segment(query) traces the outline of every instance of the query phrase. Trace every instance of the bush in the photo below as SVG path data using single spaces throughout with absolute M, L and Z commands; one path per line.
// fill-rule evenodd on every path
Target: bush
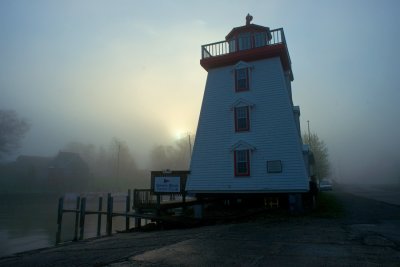
M 326 192 L 320 192 L 317 197 L 316 209 L 313 212 L 313 216 L 317 217 L 328 218 L 339 218 L 343 216 L 344 215 L 344 211 L 343 206 L 339 203 L 334 194 Z

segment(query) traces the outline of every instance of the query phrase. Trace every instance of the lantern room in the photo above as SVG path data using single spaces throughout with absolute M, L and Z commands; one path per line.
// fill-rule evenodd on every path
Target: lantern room
M 240 60 L 245 61 L 251 61 L 270 58 L 279 56 L 284 70 L 289 72 L 289 76 L 293 81 L 293 75 L 291 67 L 291 62 L 285 38 L 284 32 L 282 28 L 272 30 L 268 27 L 257 25 L 251 23 L 252 17 L 248 14 L 246 17 L 246 24 L 243 26 L 233 28 L 228 34 L 225 39 L 225 41 L 221 41 L 209 44 L 202 45 L 202 58 L 200 61 L 201 66 L 208 71 L 209 69 L 232 65 Z

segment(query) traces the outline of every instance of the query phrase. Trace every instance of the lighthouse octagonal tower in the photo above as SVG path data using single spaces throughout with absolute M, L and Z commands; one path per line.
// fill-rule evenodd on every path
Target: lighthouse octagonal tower
M 186 186 L 188 192 L 199 196 L 204 195 L 264 193 L 301 193 L 309 191 L 309 176 L 307 164 L 307 153 L 303 149 L 299 122 L 300 110 L 298 106 L 293 106 L 291 88 L 293 77 L 290 59 L 284 35 L 283 29 L 271 30 L 267 27 L 251 24 L 251 18 L 248 14 L 245 26 L 235 28 L 226 36 L 227 40 L 202 46 L 202 57 L 200 64 L 208 73 L 192 156 L 189 175 Z

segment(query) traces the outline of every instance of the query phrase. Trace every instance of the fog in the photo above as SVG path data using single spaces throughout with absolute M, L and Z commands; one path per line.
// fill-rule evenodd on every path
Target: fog
M 73 1 L 0 1 L 0 109 L 11 109 L 30 122 L 31 128 L 16 152 L 2 160 L 13 161 L 20 155 L 54 157 L 61 151 L 66 151 L 69 144 L 73 142 L 109 150 L 113 140 L 121 140 L 128 149 L 136 170 L 147 170 L 168 167 L 163 163 L 157 163 L 156 150 L 175 151 L 168 157 L 180 163 L 169 162 L 172 168 L 183 168 L 188 161 L 179 157 L 179 139 L 195 134 L 207 73 L 199 64 L 201 45 L 223 40 L 230 29 L 245 24 L 245 16 L 248 12 L 254 16 L 253 23 L 273 28 L 284 28 L 294 72 L 293 95 L 295 105 L 300 105 L 303 133 L 309 119 L 311 128 L 328 146 L 332 169 L 331 178 L 343 183 L 400 183 L 400 108 L 398 104 L 400 93 L 397 75 L 400 68 L 400 54 L 398 50 L 400 35 L 398 11 L 400 7 L 399 1 L 335 1 L 331 3 L 310 1 L 272 1 L 220 2 L 150 1 L 86 1 L 82 3 Z

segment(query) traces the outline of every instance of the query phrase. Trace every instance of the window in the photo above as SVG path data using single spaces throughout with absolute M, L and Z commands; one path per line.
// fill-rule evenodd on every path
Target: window
M 266 44 L 266 42 L 267 36 L 265 32 L 259 32 L 254 34 L 254 46 L 257 47 L 265 46 Z
M 250 127 L 249 112 L 249 108 L 248 106 L 244 106 L 242 107 L 235 107 L 234 112 L 235 110 L 235 130 L 236 132 L 249 131 Z
M 241 69 L 236 69 L 235 74 L 235 88 L 236 92 L 249 90 L 248 68 L 243 68 Z
M 231 149 L 233 153 L 234 165 L 234 172 L 235 176 L 250 176 L 250 157 L 251 151 L 255 150 L 255 147 L 248 143 L 244 141 L 240 140 L 233 145 Z
M 251 48 L 251 34 L 249 33 L 243 33 L 245 34 L 240 34 L 238 39 L 239 41 L 239 50 L 246 50 Z
M 249 150 L 235 150 L 234 153 L 234 160 L 235 172 L 235 176 L 249 176 L 250 174 L 250 165 Z
M 236 39 L 233 39 L 229 41 L 229 53 L 236 52 Z

